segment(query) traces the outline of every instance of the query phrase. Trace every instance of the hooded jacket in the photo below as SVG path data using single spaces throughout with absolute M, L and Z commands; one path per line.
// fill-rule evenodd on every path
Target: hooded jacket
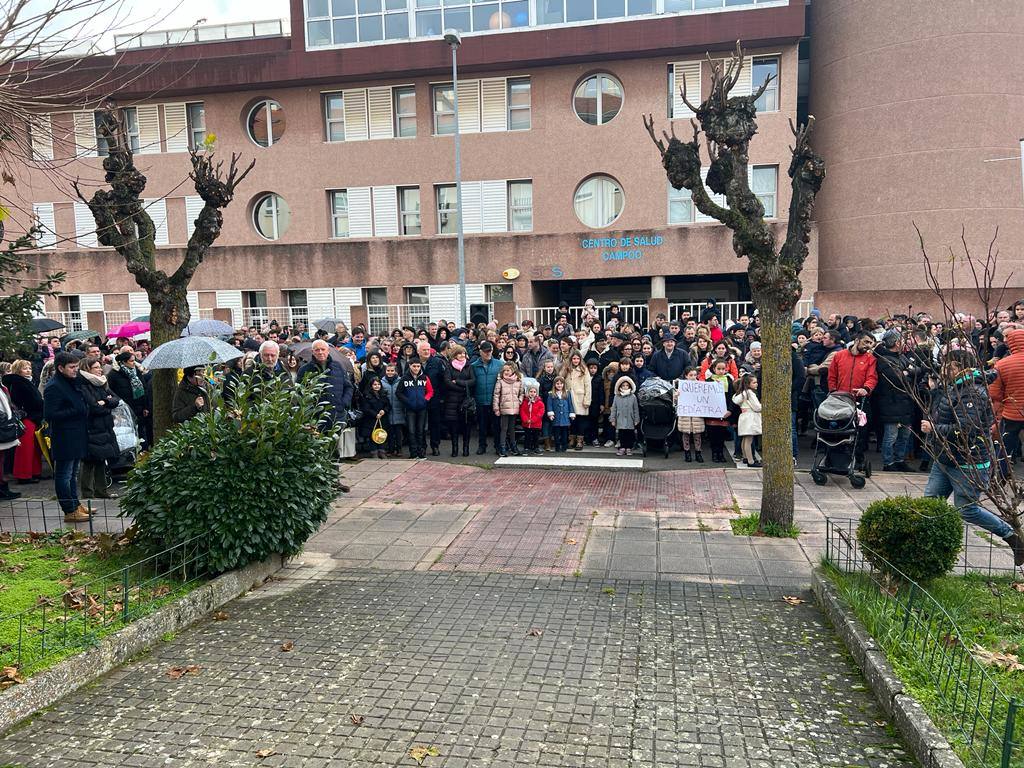
M 1010 355 L 998 361 L 994 366 L 998 378 L 988 387 L 995 413 L 998 418 L 1024 422 L 1024 330 L 1014 329 L 1006 332 L 1005 341 L 1010 350 Z
M 81 378 L 80 391 L 88 407 L 88 432 L 87 459 L 94 461 L 101 461 L 115 458 L 121 453 L 114 430 L 113 410 L 120 402 L 119 398 L 108 390 L 106 377 L 97 377 L 81 370 L 78 377 Z M 98 404 L 103 400 L 103 405 Z
M 984 469 L 990 467 L 991 457 L 989 448 L 990 432 L 994 418 L 984 374 L 975 369 L 963 372 L 953 383 L 943 382 L 931 392 L 930 420 L 933 426 L 933 433 L 926 436 L 928 453 L 943 464 Z
M 629 430 L 636 429 L 640 420 L 639 406 L 635 392 L 635 386 L 631 378 L 623 377 L 616 384 L 614 400 L 612 402 L 609 417 L 610 423 L 618 430 Z
M 909 358 L 893 349 L 878 347 L 874 352 L 878 376 L 877 386 L 874 393 L 874 416 L 882 423 L 896 423 L 909 426 L 913 421 L 916 409 L 914 400 L 910 393 L 915 385 L 916 370 L 910 363 Z
M 519 412 L 522 425 L 525 429 L 541 429 L 546 411 L 545 403 L 539 396 L 531 402 L 529 397 L 524 398 L 520 406 Z
M 402 376 L 399 383 L 398 396 L 404 407 L 406 412 L 417 412 L 426 410 L 428 403 L 433 396 L 433 388 L 429 378 L 421 371 L 417 377 L 411 370 Z

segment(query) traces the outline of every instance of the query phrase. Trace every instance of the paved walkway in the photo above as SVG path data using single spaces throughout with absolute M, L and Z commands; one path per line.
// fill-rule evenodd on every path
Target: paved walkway
M 0 739 L 0 760 L 28 768 L 47 766 L 415 766 L 410 747 L 436 747 L 424 766 L 651 768 L 698 766 L 710 768 L 913 765 L 805 589 L 809 552 L 800 541 L 750 541 L 725 533 L 734 500 L 756 476 L 749 472 L 598 473 L 439 467 L 435 462 L 363 462 L 344 470 L 354 492 L 341 499 L 326 526 L 278 579 L 227 606 L 227 621 L 206 620 Z M 165 674 L 170 667 L 194 664 L 200 669 L 173 681 Z M 782 595 L 800 595 L 806 602 L 790 606 Z

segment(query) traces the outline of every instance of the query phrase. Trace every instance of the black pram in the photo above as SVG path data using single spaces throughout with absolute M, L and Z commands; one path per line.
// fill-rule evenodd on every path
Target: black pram
M 676 428 L 676 411 L 673 399 L 674 388 L 672 383 L 657 377 L 651 377 L 644 381 L 640 386 L 637 394 L 641 418 L 640 429 L 640 442 L 638 446 L 643 456 L 647 455 L 649 441 L 660 442 L 666 459 L 668 458 L 671 447 L 671 438 Z
M 853 488 L 862 488 L 871 473 L 870 463 L 865 462 L 862 474 L 856 471 L 856 449 L 859 425 L 857 401 L 850 392 L 835 391 L 830 393 L 814 412 L 813 422 L 817 432 L 814 459 L 810 473 L 813 481 L 819 485 L 827 484 L 827 474 L 847 476 Z

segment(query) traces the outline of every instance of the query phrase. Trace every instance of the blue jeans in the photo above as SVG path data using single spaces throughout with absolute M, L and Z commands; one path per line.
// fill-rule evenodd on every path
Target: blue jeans
M 881 449 L 883 466 L 887 466 L 904 461 L 908 450 L 911 434 L 908 426 L 896 423 L 884 423 L 883 428 L 883 435 Z
M 976 470 L 977 476 L 967 477 L 959 467 L 946 465 L 938 461 L 933 461 L 923 496 L 946 499 L 952 492 L 954 505 L 965 522 L 974 524 L 1004 539 L 1013 533 L 1012 528 L 1005 522 L 989 511 L 979 505 L 980 489 L 976 486 L 988 487 L 988 470 Z
M 61 509 L 66 514 L 74 513 L 80 504 L 78 496 L 78 478 L 80 459 L 72 460 L 56 460 L 54 466 L 54 482 L 57 499 Z
M 791 426 L 792 454 L 794 459 L 798 457 L 799 451 L 797 428 L 797 414 L 794 410 L 791 415 Z

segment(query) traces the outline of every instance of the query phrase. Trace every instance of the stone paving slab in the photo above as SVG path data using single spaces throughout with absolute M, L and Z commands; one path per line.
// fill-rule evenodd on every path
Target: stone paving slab
M 413 745 L 435 746 L 440 754 L 425 761 L 427 768 L 539 766 L 604 768 L 869 766 L 896 768 L 913 764 L 898 740 L 888 735 L 883 715 L 813 603 L 788 606 L 776 588 L 706 586 L 690 583 L 443 573 L 344 571 L 313 562 L 227 606 L 228 620 L 203 622 L 0 739 L 0 760 L 31 768 L 66 766 L 281 766 L 374 768 L 415 764 L 407 753 Z M 172 665 L 198 664 L 199 672 L 172 681 L 165 674 Z M 262 748 L 277 752 L 261 761 L 255 753 Z

